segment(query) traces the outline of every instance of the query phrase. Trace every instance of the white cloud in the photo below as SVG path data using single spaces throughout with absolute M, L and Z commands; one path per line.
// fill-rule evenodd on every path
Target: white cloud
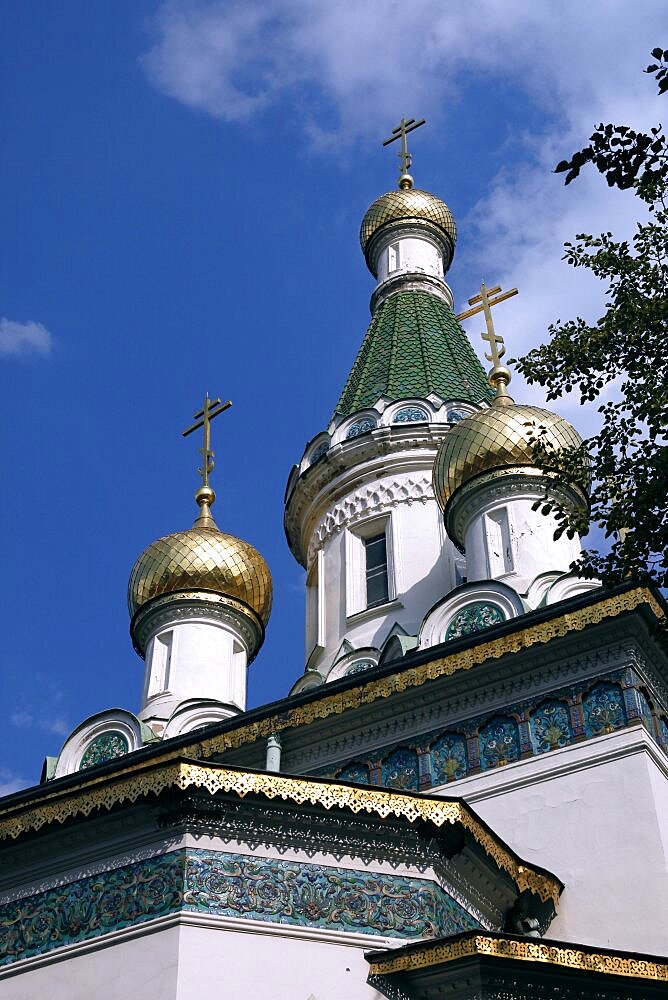
M 27 786 L 28 782 L 19 775 L 6 768 L 0 768 L 0 797 L 10 794 Z
M 392 118 L 409 106 L 441 117 L 475 74 L 491 86 L 498 80 L 512 80 L 553 116 L 587 129 L 592 105 L 595 118 L 633 106 L 636 94 L 647 91 L 639 72 L 663 28 L 663 5 L 657 0 L 638 0 L 631 10 L 625 0 L 566 0 L 537 4 L 531 0 L 486 0 L 456 5 L 436 0 L 412 0 L 408 16 L 405 0 L 341 0 L 328 4 L 313 0 L 167 0 L 160 6 L 152 24 L 154 41 L 143 62 L 155 86 L 184 103 L 225 120 L 244 119 L 299 91 L 299 113 L 312 109 L 311 130 L 322 133 L 322 99 L 333 108 L 348 138 L 375 129 L 379 116 Z
M 45 356 L 51 353 L 53 343 L 52 334 L 40 323 L 34 321 L 20 322 L 0 317 L 0 357 L 15 357 L 33 355 Z
M 32 714 L 24 709 L 20 709 L 13 712 L 10 717 L 11 724 L 18 728 L 29 728 L 33 725 L 34 719 Z
M 61 715 L 52 717 L 44 715 L 23 708 L 15 710 L 11 715 L 10 720 L 11 724 L 17 728 L 22 729 L 27 729 L 36 728 L 44 732 L 60 736 L 66 736 L 70 733 L 72 728 L 68 721 Z
M 632 196 L 608 189 L 603 179 L 589 171 L 565 190 L 562 177 L 553 175 L 554 164 L 582 146 L 598 121 L 616 121 L 644 129 L 660 118 L 663 107 L 655 97 L 655 82 L 642 74 L 651 50 L 665 35 L 665 8 L 661 0 L 591 0 L 586 5 L 579 0 L 477 0 L 464 4 L 446 4 L 441 0 L 389 0 L 339 0 L 332 4 L 314 0 L 166 0 L 155 17 L 153 46 L 145 57 L 145 68 L 156 87 L 192 107 L 226 121 L 242 121 L 279 107 L 293 129 L 303 128 L 305 141 L 318 147 L 336 142 L 374 142 L 401 112 L 423 115 L 444 128 L 453 105 L 469 100 L 472 84 L 476 84 L 477 104 L 458 108 L 480 122 L 480 136 L 469 156 L 491 158 L 505 151 L 491 148 L 480 93 L 499 85 L 511 85 L 533 109 L 541 130 L 523 133 L 511 115 L 505 160 L 512 166 L 500 171 L 467 220 L 461 218 L 457 297 L 460 302 L 472 294 L 484 274 L 489 284 L 519 285 L 521 295 L 500 307 L 498 323 L 515 357 L 546 338 L 548 323 L 580 314 L 593 321 L 600 313 L 606 290 L 586 272 L 572 270 L 561 260 L 563 243 L 579 232 L 610 230 L 627 238 L 639 208 Z M 591 431 L 596 420 L 595 405 L 585 415 L 572 395 L 558 405 L 582 430 Z M 544 400 L 541 390 L 518 388 L 517 397 L 529 401 Z M 475 344 L 478 328 L 473 322 L 469 328 Z

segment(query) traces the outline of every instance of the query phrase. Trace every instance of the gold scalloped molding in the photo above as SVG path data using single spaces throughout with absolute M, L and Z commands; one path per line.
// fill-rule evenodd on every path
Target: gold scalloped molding
M 440 678 L 474 667 L 492 659 L 497 659 L 509 653 L 518 653 L 534 645 L 563 637 L 573 631 L 580 631 L 605 619 L 634 609 L 642 604 L 648 604 L 658 619 L 664 619 L 664 611 L 652 594 L 645 588 L 638 588 L 627 593 L 608 598 L 591 606 L 563 615 L 558 618 L 476 646 L 447 657 L 441 657 L 429 662 L 356 687 L 249 725 L 202 741 L 185 751 L 196 757 L 206 757 L 253 742 L 284 730 L 308 725 L 316 720 L 327 718 Z
M 440 828 L 446 823 L 462 825 L 474 838 L 489 857 L 511 877 L 520 892 L 527 889 L 535 893 L 544 901 L 552 899 L 556 908 L 561 888 L 558 880 L 524 865 L 477 820 L 464 804 L 456 801 L 430 799 L 371 788 L 357 788 L 271 774 L 235 771 L 220 767 L 180 762 L 138 773 L 121 781 L 109 779 L 110 785 L 65 796 L 59 801 L 31 809 L 17 816 L 0 821 L 0 839 L 15 838 L 24 833 L 37 830 L 52 822 L 62 823 L 75 816 L 87 816 L 98 808 L 110 809 L 121 803 L 131 804 L 151 793 L 158 794 L 168 788 L 203 788 L 213 795 L 219 792 L 233 792 L 242 798 L 249 794 L 262 795 L 271 800 L 277 798 L 299 804 L 321 805 L 326 809 L 347 808 L 356 813 L 363 811 L 385 818 L 391 815 L 406 818 L 408 822 L 427 821 Z
M 370 975 L 374 976 L 427 967 L 476 955 L 544 963 L 583 971 L 668 982 L 668 965 L 644 959 L 616 955 L 609 953 L 590 953 L 574 948 L 530 941 L 521 941 L 477 935 L 471 938 L 418 950 L 379 962 L 371 962 Z
M 645 604 L 651 608 L 658 620 L 663 620 L 665 616 L 663 609 L 648 588 L 637 588 L 624 594 L 607 598 L 595 604 L 561 616 L 553 620 L 526 628 L 510 635 L 488 641 L 450 656 L 441 658 L 376 680 L 372 679 L 346 691 L 323 697 L 313 702 L 185 746 L 157 755 L 150 764 L 164 764 L 186 756 L 205 758 L 264 739 L 275 733 L 308 725 L 320 719 L 325 719 L 393 695 L 442 677 L 449 676 L 511 653 L 516 653 L 596 624 Z M 111 776 L 94 777 L 82 774 L 82 781 L 67 794 L 74 796 L 108 782 Z M 36 808 L 61 793 L 47 788 L 36 792 L 30 808 Z M 0 808 L 0 840 L 4 836 L 5 820 L 23 807 Z M 129 764 L 113 772 L 113 779 L 136 773 L 136 765 Z

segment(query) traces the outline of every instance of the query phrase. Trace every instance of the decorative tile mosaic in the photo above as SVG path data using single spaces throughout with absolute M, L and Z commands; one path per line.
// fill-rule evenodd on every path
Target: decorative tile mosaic
M 654 734 L 654 724 L 651 706 L 645 693 L 641 688 L 636 693 L 638 698 L 641 716 L 644 726 L 650 733 Z
M 375 660 L 367 659 L 361 659 L 354 662 L 346 671 L 346 676 L 357 674 L 363 672 L 376 666 Z
M 407 406 L 400 409 L 393 415 L 392 423 L 415 422 L 428 422 L 429 418 L 427 411 L 420 407 L 414 406 Z
M 31 897 L 0 906 L 0 965 L 9 963 L 43 953 L 178 911 L 182 903 L 182 877 L 184 858 L 183 853 L 173 853 L 77 881 Z
M 417 790 L 419 786 L 419 770 L 418 755 L 414 750 L 399 748 L 389 755 L 382 763 L 382 783 L 387 786 L 404 790 Z
M 433 784 L 439 784 L 464 777 L 467 771 L 467 764 L 466 741 L 462 735 L 451 733 L 443 736 L 434 743 L 431 748 L 431 776 Z
M 572 728 L 570 722 L 568 706 L 562 701 L 550 700 L 543 703 L 531 716 L 531 735 L 533 744 L 537 753 L 542 753 L 568 745 L 572 740 Z
M 95 766 L 124 755 L 129 752 L 129 744 L 125 735 L 117 731 L 109 731 L 98 736 L 88 745 L 81 759 L 78 769 L 84 769 Z
M 661 717 L 658 720 L 658 739 L 663 748 L 668 752 L 668 719 Z
M 1 966 L 183 910 L 306 926 L 415 939 L 445 936 L 481 926 L 433 880 L 352 870 L 201 850 L 181 850 L 80 880 L 0 907 Z
M 326 454 L 329 449 L 329 443 L 326 441 L 324 441 L 315 449 L 310 458 L 310 464 L 314 464 L 322 457 Z
M 520 755 L 519 733 L 517 724 L 513 719 L 500 717 L 494 719 L 487 725 L 480 730 L 479 739 L 481 768 L 485 770 L 505 765 L 519 759 Z
M 458 423 L 465 418 L 467 414 L 460 410 L 452 409 L 447 412 L 447 418 L 448 422 L 453 423 Z
M 476 632 L 506 620 L 502 610 L 496 605 L 484 602 L 475 602 L 465 607 L 452 618 L 445 633 L 444 641 L 450 641 Z
M 659 742 L 668 754 L 668 717 L 658 717 L 655 727 L 650 704 L 643 711 L 641 700 L 636 698 L 639 680 L 633 670 L 612 672 L 592 688 L 582 684 L 556 690 L 551 697 L 537 703 L 530 701 L 519 702 L 508 706 L 503 717 L 478 716 L 458 723 L 458 730 L 438 730 L 418 735 L 408 745 L 404 742 L 375 749 L 368 757 L 317 769 L 314 774 L 365 784 L 370 783 L 410 790 L 424 790 L 533 755 L 541 754 L 636 723 L 640 719 L 651 734 L 657 734 Z M 625 698 L 638 707 L 634 716 L 624 710 Z
M 199 851 L 189 855 L 186 864 L 186 888 L 184 902 L 187 908 L 227 915 L 365 933 L 379 933 L 410 938 L 431 938 L 478 926 L 471 916 L 435 883 L 424 879 L 354 871 L 308 864 Z
M 348 781 L 363 784 L 370 784 L 370 772 L 368 764 L 356 763 L 352 763 L 337 774 L 337 778 L 343 781 Z
M 585 718 L 586 732 L 589 736 L 612 732 L 626 725 L 626 718 L 621 690 L 618 685 L 607 683 L 600 683 L 591 690 L 583 700 L 583 706 Z

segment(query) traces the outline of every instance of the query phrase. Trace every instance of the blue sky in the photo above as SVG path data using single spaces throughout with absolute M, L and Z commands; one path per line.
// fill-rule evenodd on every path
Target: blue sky
M 475 291 L 481 279 L 521 289 L 496 320 L 515 354 L 542 340 L 550 321 L 579 313 L 594 319 L 602 303 L 602 290 L 560 262 L 562 242 L 582 230 L 630 231 L 637 205 L 591 176 L 565 190 L 550 169 L 582 143 L 598 120 L 617 120 L 643 127 L 661 118 L 652 83 L 641 75 L 651 47 L 663 43 L 661 2 L 477 2 L 447 5 L 438 0 L 360 2 L 147 0 L 5 0 L 0 15 L 4 45 L 0 65 L 2 236 L 0 278 L 0 370 L 3 404 L 3 640 L 0 650 L 0 791 L 37 781 L 43 756 L 57 753 L 66 735 L 89 714 L 114 706 L 138 709 L 143 665 L 130 646 L 124 589 L 138 552 L 159 535 L 189 526 L 194 516 L 196 444 L 179 436 L 206 391 L 235 401 L 215 427 L 218 525 L 256 544 L 273 570 L 275 605 L 264 648 L 250 671 L 249 706 L 284 696 L 303 669 L 303 575 L 283 541 L 282 500 L 287 475 L 307 441 L 327 424 L 366 327 L 372 282 L 358 248 L 357 227 L 370 201 L 394 185 L 396 158 L 380 144 L 402 115 L 429 119 L 413 139 L 415 181 L 446 199 L 459 223 L 460 241 L 449 279 L 459 304 Z M 560 409 L 585 432 L 596 418 L 570 400 Z M 513 383 L 522 400 L 541 399 Z M 478 350 L 478 326 L 468 327 Z

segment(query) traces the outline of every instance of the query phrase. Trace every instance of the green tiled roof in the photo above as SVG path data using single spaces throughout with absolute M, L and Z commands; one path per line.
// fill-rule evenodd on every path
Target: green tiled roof
M 362 409 L 373 406 L 381 396 L 396 400 L 413 397 L 425 397 L 432 392 L 447 400 L 463 400 L 477 403 L 491 399 L 492 394 L 483 368 L 449 306 L 440 297 L 423 291 L 404 291 L 388 297 L 375 312 L 333 416 L 346 417 Z

